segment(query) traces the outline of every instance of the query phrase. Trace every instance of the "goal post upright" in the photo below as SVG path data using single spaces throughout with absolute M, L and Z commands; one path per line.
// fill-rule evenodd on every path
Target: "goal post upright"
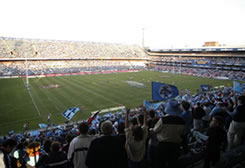
M 29 83 L 28 72 L 28 68 L 27 57 L 25 60 L 26 68 L 25 72 L 26 80 L 26 87 L 29 88 Z

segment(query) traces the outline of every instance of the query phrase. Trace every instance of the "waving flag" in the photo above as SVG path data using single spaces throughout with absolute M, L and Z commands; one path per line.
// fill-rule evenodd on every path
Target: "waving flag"
M 245 88 L 244 84 L 239 83 L 241 82 L 233 81 L 233 90 L 237 92 L 242 93 L 245 89 Z
M 100 110 L 94 113 L 88 118 L 87 123 L 90 125 L 92 122 L 100 112 Z
M 40 123 L 38 124 L 41 129 L 49 127 L 48 126 L 48 125 L 43 123 Z
M 177 87 L 172 85 L 156 82 L 152 82 L 152 100 L 160 101 L 167 100 L 173 98 L 175 98 L 179 93 Z
M 73 107 L 71 108 L 70 108 L 63 112 L 62 114 L 67 120 L 71 120 L 76 113 L 81 109 L 77 107 Z
M 205 91 L 209 91 L 211 87 L 210 85 L 209 85 L 204 84 L 200 85 L 201 90 L 205 92 Z
M 143 104 L 147 111 L 154 110 L 154 111 L 158 110 L 158 109 L 162 104 L 162 102 L 156 103 L 152 103 L 148 101 L 145 100 L 143 103 Z

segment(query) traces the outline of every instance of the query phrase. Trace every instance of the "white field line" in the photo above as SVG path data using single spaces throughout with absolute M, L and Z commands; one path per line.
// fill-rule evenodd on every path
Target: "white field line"
M 38 113 L 39 116 L 41 116 L 40 110 L 38 108 L 36 104 L 34 99 L 30 90 L 31 89 L 27 87 L 27 91 L 29 94 L 33 104 L 35 108 Z M 24 79 L 23 81 L 24 85 L 25 85 Z

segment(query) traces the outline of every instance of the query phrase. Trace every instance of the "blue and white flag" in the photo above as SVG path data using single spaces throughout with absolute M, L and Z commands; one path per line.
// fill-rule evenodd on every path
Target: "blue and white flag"
M 233 90 L 237 92 L 242 93 L 245 89 L 245 84 L 241 84 L 240 82 L 234 81 L 233 82 Z
M 179 92 L 177 87 L 172 85 L 156 82 L 152 82 L 152 100 L 159 101 L 167 100 L 172 98 L 176 98 L 174 97 L 178 96 Z
M 15 133 L 14 130 L 12 130 L 7 133 L 10 135 L 11 135 Z
M 62 114 L 67 120 L 71 120 L 73 117 L 80 109 L 79 107 L 73 107 L 71 108 L 70 108 L 63 112 Z
M 147 111 L 154 110 L 155 111 L 159 109 L 163 103 L 162 102 L 156 103 L 152 103 L 148 101 L 145 100 L 143 103 L 143 104 Z
M 30 130 L 29 135 L 33 137 L 35 136 L 39 136 L 40 135 L 40 131 L 36 130 L 32 131 L 31 132 Z
M 209 91 L 211 87 L 210 85 L 209 85 L 204 84 L 200 85 L 201 90 L 205 92 L 205 91 Z
M 41 129 L 49 127 L 48 126 L 48 125 L 43 123 L 40 123 L 38 124 Z

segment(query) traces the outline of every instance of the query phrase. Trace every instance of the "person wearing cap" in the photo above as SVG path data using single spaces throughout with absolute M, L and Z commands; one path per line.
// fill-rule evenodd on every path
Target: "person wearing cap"
M 89 127 L 87 123 L 86 122 L 82 122 L 84 123 L 79 124 L 78 129 L 80 133 L 80 135 L 74 138 L 71 142 L 69 146 L 68 155 L 68 160 L 73 163 L 74 168 L 79 168 L 81 167 L 86 168 L 85 161 L 87 154 L 88 149 L 90 145 L 90 144 L 94 137 L 93 136 L 89 136 L 88 133 Z
M 101 123 L 101 128 L 102 136 L 98 138 L 97 138 L 92 141 L 87 154 L 86 162 L 85 162 L 88 168 L 97 168 L 101 167 L 112 168 L 120 168 L 124 165 L 122 163 L 121 165 L 121 160 L 119 156 L 120 151 L 121 153 L 120 144 L 118 140 L 114 135 L 113 137 L 113 126 L 111 121 L 107 120 Z

